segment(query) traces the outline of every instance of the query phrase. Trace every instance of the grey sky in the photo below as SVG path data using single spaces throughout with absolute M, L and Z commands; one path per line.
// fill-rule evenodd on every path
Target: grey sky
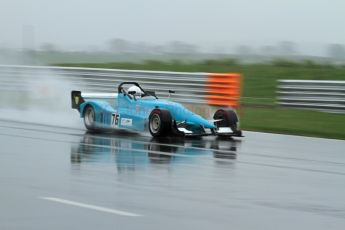
M 95 1 L 79 0 L 0 0 L 0 44 L 15 47 L 22 47 L 22 35 L 24 26 L 33 26 L 35 33 L 35 45 L 46 42 L 53 43 L 63 47 L 85 47 L 89 45 L 103 46 L 107 41 L 113 38 L 121 38 L 133 41 L 142 41 L 156 43 L 178 40 L 189 42 L 199 45 L 214 46 L 227 44 L 229 47 L 241 44 L 259 46 L 273 44 L 280 41 L 292 41 L 304 45 L 306 49 L 318 45 L 330 43 L 345 43 L 345 0 L 168 0 L 99 0 Z

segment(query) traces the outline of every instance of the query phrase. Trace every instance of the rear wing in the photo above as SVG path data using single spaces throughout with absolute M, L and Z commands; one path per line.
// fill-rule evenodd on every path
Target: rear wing
M 81 91 L 72 91 L 71 94 L 71 100 L 72 108 L 75 109 L 79 110 L 81 104 L 85 102 L 85 101 L 81 94 Z
M 86 101 L 94 99 L 95 100 L 101 100 L 112 101 L 118 97 L 118 94 L 116 93 L 83 93 L 80 91 L 73 91 L 72 90 L 71 95 L 72 108 L 75 109 L 79 110 L 81 104 L 85 102 Z

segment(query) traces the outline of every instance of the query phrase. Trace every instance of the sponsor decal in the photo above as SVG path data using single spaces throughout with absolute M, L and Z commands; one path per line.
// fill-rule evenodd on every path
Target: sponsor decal
M 121 125 L 124 126 L 132 126 L 132 119 L 125 118 L 121 118 Z

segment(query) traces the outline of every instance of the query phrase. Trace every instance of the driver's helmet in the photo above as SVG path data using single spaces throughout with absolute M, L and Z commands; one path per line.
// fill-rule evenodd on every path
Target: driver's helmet
M 128 92 L 133 91 L 135 91 L 135 97 L 140 97 L 144 94 L 141 89 L 137 86 L 134 85 L 128 88 Z

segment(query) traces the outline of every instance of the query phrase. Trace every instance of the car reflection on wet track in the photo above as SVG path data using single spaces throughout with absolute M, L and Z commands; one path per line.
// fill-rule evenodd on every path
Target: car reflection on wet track
M 224 140 L 219 138 L 214 138 L 206 140 L 196 139 L 185 139 L 173 137 L 161 138 L 153 138 L 148 141 L 141 141 L 137 140 L 131 136 L 120 137 L 109 134 L 101 134 L 86 132 L 80 142 L 78 146 L 72 144 L 71 151 L 71 162 L 74 164 L 92 162 L 113 162 L 108 160 L 113 158 L 119 169 L 131 166 L 135 167 L 145 164 L 173 164 L 180 161 L 188 161 L 192 160 L 194 156 L 212 155 L 216 159 L 236 160 L 237 156 L 237 141 L 233 139 L 228 139 Z

